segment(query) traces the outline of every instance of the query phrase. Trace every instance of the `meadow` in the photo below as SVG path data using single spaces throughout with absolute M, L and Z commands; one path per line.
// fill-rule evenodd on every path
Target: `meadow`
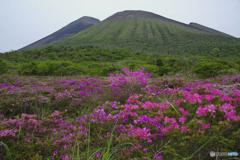
M 151 78 L 151 74 L 143 73 L 144 67 L 135 72 L 131 72 L 127 68 L 123 68 L 122 73 L 114 74 L 109 73 L 109 77 L 97 77 L 71 76 L 67 77 L 49 76 L 24 76 L 2 75 L 0 77 L 0 159 L 26 159 L 37 160 L 46 159 L 50 160 L 57 159 L 111 160 L 118 159 L 123 160 L 127 159 L 136 160 L 164 159 L 169 160 L 196 159 L 201 160 L 212 159 L 209 152 L 240 152 L 240 76 L 226 76 L 197 80 L 189 80 L 177 78 Z M 214 157 L 214 159 L 221 159 L 221 157 Z M 223 157 L 227 159 L 233 157 Z

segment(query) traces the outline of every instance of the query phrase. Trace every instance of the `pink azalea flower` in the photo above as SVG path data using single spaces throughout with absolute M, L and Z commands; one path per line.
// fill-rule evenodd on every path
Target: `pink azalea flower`
M 210 124 L 202 124 L 202 126 L 204 130 L 208 128 L 210 128 Z
M 171 119 L 171 123 L 176 123 L 176 122 L 175 118 L 169 118 Z
M 68 160 L 70 158 L 66 155 L 62 155 L 61 158 L 65 160 Z
M 149 138 L 148 143 L 150 143 L 151 145 L 152 142 L 151 138 L 150 140 Z
M 231 120 L 229 119 L 234 119 L 236 111 L 229 111 L 231 112 L 225 113 L 225 116 L 224 117 L 229 121 Z
M 203 108 L 199 107 L 197 112 L 196 113 L 200 116 L 205 115 L 203 116 L 207 116 L 206 112 L 208 111 L 208 108 Z
M 225 96 L 224 96 L 219 99 L 222 101 L 227 101 L 231 103 L 232 101 L 233 103 L 233 98 Z
M 223 112 L 228 112 L 229 110 L 233 110 L 233 106 L 229 104 L 226 103 L 224 104 L 220 107 L 220 110 Z
M 69 148 L 68 147 L 67 145 L 64 145 L 64 148 L 65 150 Z
M 190 113 L 188 111 L 184 111 L 186 112 L 183 112 L 184 117 L 188 116 L 186 115 Z
M 222 92 L 220 90 L 216 89 L 217 90 L 212 90 L 210 93 L 214 95 L 216 95 L 220 97 L 222 94 Z
M 181 101 L 183 102 L 187 102 L 182 98 Z
M 138 105 L 134 105 L 133 104 L 132 109 L 136 109 L 139 110 L 139 106 Z
M 174 130 L 175 127 L 174 124 L 170 124 L 172 125 L 168 128 L 171 130 Z
M 202 87 L 206 89 L 204 90 L 206 91 L 211 89 L 211 84 L 207 84 Z
M 176 123 L 172 123 L 172 124 L 169 128 L 170 130 L 179 129 L 179 126 L 181 126 Z
M 58 151 L 59 150 L 55 150 L 53 154 L 54 157 L 57 153 Z
M 198 84 L 197 89 L 201 89 L 202 87 L 203 86 L 199 85 Z
M 184 91 L 183 96 L 186 98 L 190 96 L 188 95 L 190 95 L 188 91 Z
M 154 134 L 152 134 L 152 137 L 155 141 L 156 139 L 156 135 Z
M 96 158 L 100 158 L 102 156 L 98 153 L 97 153 L 94 155 Z
M 177 119 L 180 121 L 178 122 L 185 123 L 186 118 L 185 117 L 181 117 Z
M 162 129 L 163 134 L 165 134 L 169 132 L 168 128 L 166 127 Z
M 184 133 L 182 132 L 187 132 L 187 127 L 186 126 L 182 126 L 181 129 L 182 129 L 181 132 Z
M 154 119 L 160 121 L 164 118 L 164 115 L 163 115 L 159 117 L 155 116 Z
M 127 104 L 125 104 L 124 107 L 124 111 L 127 111 L 125 112 L 130 111 L 131 111 L 131 107 Z
M 180 90 L 174 89 L 172 93 L 173 94 L 180 92 L 178 91 Z
M 197 133 L 197 134 L 201 134 L 200 128 Z
M 137 143 L 136 148 L 142 148 L 142 145 L 138 144 Z
M 176 106 L 180 106 L 181 102 L 177 100 L 176 102 Z
M 154 160 L 155 159 L 162 159 L 162 154 L 155 154 Z
M 197 120 L 197 123 L 202 124 L 203 120 Z
M 184 109 L 183 108 L 179 108 L 178 110 L 183 113 L 184 111 Z
M 172 120 L 170 118 L 166 116 L 164 122 L 166 124 Z
M 208 112 L 217 112 L 215 110 L 218 108 L 211 104 L 208 105 L 204 107 L 207 108 L 208 108 Z
M 213 101 L 211 100 L 216 96 L 214 95 L 208 94 L 206 95 L 205 96 L 205 97 L 208 101 L 209 102 Z
M 240 98 L 240 91 L 235 91 L 232 96 L 237 96 L 235 97 Z
M 181 126 L 176 123 L 174 123 L 174 129 L 177 129 L 178 131 L 179 127 Z
M 146 148 L 144 149 L 143 150 L 145 154 L 147 152 L 147 148 Z
M 138 117 L 137 113 L 135 112 L 131 112 L 131 117 Z
M 240 116 L 238 115 L 239 116 L 235 116 L 235 120 L 239 120 L 240 122 Z

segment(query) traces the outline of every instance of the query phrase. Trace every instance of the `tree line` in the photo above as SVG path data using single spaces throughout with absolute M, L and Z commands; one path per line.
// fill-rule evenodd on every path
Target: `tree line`
M 86 45 L 88 46 L 80 46 L 76 47 L 70 46 L 64 46 L 58 47 L 50 46 L 40 49 L 21 51 L 16 51 L 0 54 L 0 74 L 36 75 L 45 76 L 62 76 L 85 75 L 94 76 L 92 75 L 101 76 L 108 76 L 108 73 L 120 73 L 122 68 L 127 67 L 132 71 L 136 71 L 140 68 L 145 67 L 144 72 L 153 74 L 153 77 L 164 76 L 164 75 L 181 73 L 188 77 L 193 74 L 195 74 L 200 78 L 207 78 L 221 75 L 238 73 L 240 70 L 240 59 L 238 58 L 215 56 L 221 54 L 218 48 L 214 48 L 211 52 L 213 53 L 206 56 L 186 55 L 173 55 L 153 53 L 148 53 L 140 51 L 131 52 L 131 51 L 124 49 L 117 49 L 111 50 L 94 46 Z

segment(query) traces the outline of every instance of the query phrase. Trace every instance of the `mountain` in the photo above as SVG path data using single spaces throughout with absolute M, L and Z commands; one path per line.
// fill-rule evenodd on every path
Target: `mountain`
M 190 26 L 198 29 L 209 33 L 219 35 L 228 36 L 232 37 L 232 36 L 222 32 L 215 30 L 211 28 L 209 28 L 205 26 L 195 23 L 192 22 L 188 25 Z
M 86 16 L 83 17 L 77 20 L 72 22 L 66 26 L 50 35 L 39 40 L 31 44 L 20 49 L 18 50 L 25 50 L 38 48 L 49 45 L 56 42 L 63 40 L 76 34 L 81 31 L 86 29 L 99 22 L 101 21 L 98 19 Z
M 135 11 L 129 10 L 127 11 L 119 12 L 96 24 L 66 39 L 59 42 L 53 44 L 54 46 L 75 45 L 96 45 L 101 47 L 110 48 L 125 48 L 129 49 L 149 52 L 172 53 L 176 53 L 178 54 L 192 52 L 196 53 L 201 52 L 201 48 L 207 46 L 216 47 L 224 45 L 234 45 L 240 42 L 239 39 L 215 30 L 195 23 L 186 24 L 170 19 L 164 17 L 156 14 L 144 11 Z

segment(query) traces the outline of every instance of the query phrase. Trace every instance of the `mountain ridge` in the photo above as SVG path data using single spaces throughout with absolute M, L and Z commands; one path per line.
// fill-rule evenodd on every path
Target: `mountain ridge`
M 72 22 L 65 26 L 53 33 L 43 38 L 28 45 L 24 47 L 19 49 L 20 50 L 25 50 L 38 48 L 46 46 L 57 42 L 65 39 L 76 34 L 77 33 L 101 21 L 97 19 L 92 17 L 86 16 L 84 16 Z
M 188 24 L 190 25 L 188 26 L 191 26 L 195 28 L 197 28 L 201 30 L 205 31 L 209 33 L 220 35 L 233 37 L 236 38 L 236 37 L 230 35 L 219 31 L 205 26 L 197 23 L 192 22 Z
M 236 37 L 230 35 L 217 30 L 194 22 L 190 22 L 189 24 L 184 24 L 186 23 L 179 22 L 175 20 L 167 18 L 163 16 L 155 14 L 155 13 L 139 10 L 124 10 L 126 11 L 118 12 L 109 17 L 102 21 L 113 19 L 119 18 L 120 20 L 123 16 L 122 15 L 126 14 L 130 14 L 125 17 L 128 18 L 143 18 L 147 19 L 148 18 L 154 21 L 155 20 L 162 22 L 173 24 L 177 25 L 182 26 L 193 29 L 206 32 L 208 33 L 221 35 L 226 36 L 228 36 L 236 38 Z M 134 17 L 135 14 L 136 17 Z M 134 12 L 134 15 L 133 14 Z
M 146 51 L 155 52 L 165 53 L 169 54 L 173 52 L 179 53 L 183 53 L 190 52 L 190 49 L 194 48 L 194 52 L 200 52 L 202 46 L 214 46 L 216 47 L 220 45 L 234 45 L 239 43 L 239 39 L 210 28 L 202 26 L 201 27 L 191 24 L 191 25 L 180 22 L 166 18 L 162 16 L 149 12 L 138 10 L 136 11 L 128 10 L 126 11 L 118 12 L 112 15 L 100 22 L 95 25 L 80 32 L 62 41 L 52 44 L 53 46 L 70 45 L 76 46 L 81 45 L 95 45 L 106 48 L 126 48 L 132 50 Z
M 140 18 L 149 19 L 154 21 L 154 20 L 167 23 L 171 23 L 178 24 L 178 25 L 191 28 L 192 29 L 199 30 L 201 29 L 196 28 L 184 23 L 176 21 L 172 19 L 167 18 L 163 16 L 155 14 L 155 13 L 139 10 L 124 10 L 126 11 L 118 12 L 109 17 L 102 21 L 104 22 L 105 20 L 108 21 L 112 19 L 114 19 L 119 18 L 119 19 L 123 18 L 124 13 L 125 14 L 130 14 L 125 17 L 128 18 L 136 18 L 136 19 Z

